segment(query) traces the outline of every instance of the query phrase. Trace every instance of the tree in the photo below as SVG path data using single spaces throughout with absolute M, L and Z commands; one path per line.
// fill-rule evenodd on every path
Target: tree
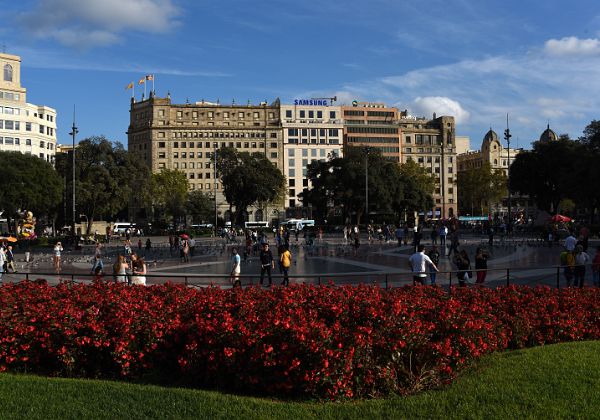
M 457 183 L 459 196 L 459 203 L 461 207 L 460 213 L 474 215 L 476 210 L 482 215 L 489 213 L 491 205 L 498 202 L 507 194 L 507 177 L 503 170 L 492 170 L 491 165 L 487 161 L 482 166 L 464 171 L 458 173 Z
M 600 121 L 594 119 L 583 131 L 583 136 L 578 138 L 579 142 L 587 146 L 592 150 L 596 151 L 596 152 L 600 151 Z
M 546 143 L 535 142 L 533 150 L 523 152 L 517 155 L 510 168 L 510 186 L 511 190 L 527 195 L 534 199 L 538 208 L 550 212 L 555 212 L 561 200 L 567 198 L 572 198 L 576 191 L 576 184 L 583 167 L 581 163 L 585 155 L 581 145 L 576 142 L 562 138 L 561 140 Z
M 256 203 L 271 203 L 283 198 L 286 183 L 285 178 L 279 169 L 261 153 L 250 154 L 246 152 L 238 152 L 235 148 L 220 148 L 217 154 L 217 173 L 222 183 L 225 197 L 230 206 L 236 208 L 232 218 L 235 223 L 239 224 L 243 223 L 243 215 L 248 207 Z
M 186 205 L 187 214 L 191 216 L 193 220 L 203 222 L 210 219 L 214 214 L 214 199 L 208 195 L 199 190 L 196 190 L 189 192 Z
M 185 214 L 188 195 L 189 184 L 185 173 L 179 170 L 163 169 L 158 173 L 153 173 L 151 179 L 151 194 L 154 207 L 160 211 L 164 212 L 167 217 L 172 217 L 174 221 Z
M 433 178 L 414 162 L 399 166 L 398 164 L 384 157 L 378 149 L 350 147 L 343 158 L 335 158 L 328 161 L 311 163 L 308 167 L 307 176 L 311 180 L 312 188 L 304 190 L 300 195 L 303 203 L 312 205 L 322 219 L 326 217 L 328 208 L 335 207 L 342 208 L 344 219 L 355 213 L 359 224 L 366 208 L 366 171 L 368 170 L 369 213 L 375 212 L 381 214 L 399 214 L 403 211 L 412 210 L 422 210 L 433 207 L 432 193 L 435 185 Z
M 149 173 L 149 168 L 134 154 L 125 150 L 121 144 L 117 142 L 113 143 L 102 136 L 94 136 L 83 140 L 76 146 L 75 155 L 76 215 L 85 215 L 87 219 L 87 234 L 89 235 L 93 221 L 105 218 L 111 219 L 119 212 L 126 208 L 131 199 L 142 208 L 146 204 Z M 56 167 L 67 182 L 67 191 L 72 191 L 72 153 L 57 155 Z
M 0 168 L 2 168 L 2 175 L 0 179 L 0 208 L 8 219 L 16 216 L 17 210 L 29 210 L 36 216 L 52 216 L 60 204 L 63 190 L 63 181 L 51 164 L 37 157 L 16 152 L 0 152 Z

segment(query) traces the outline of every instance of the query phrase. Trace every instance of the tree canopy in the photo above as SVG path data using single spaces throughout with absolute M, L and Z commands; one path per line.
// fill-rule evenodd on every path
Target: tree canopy
M 480 167 L 474 168 L 459 172 L 457 179 L 460 209 L 460 214 L 469 214 L 474 215 L 477 213 L 483 215 L 489 212 L 491 206 L 495 203 L 499 202 L 503 197 L 507 195 L 507 177 L 503 170 L 492 170 L 490 163 L 486 162 Z
M 88 235 L 91 228 L 92 221 L 102 218 L 112 218 L 129 204 L 129 199 L 134 200 L 143 206 L 147 200 L 150 172 L 147 166 L 134 154 L 125 150 L 119 142 L 114 143 L 102 136 L 94 136 L 81 141 L 75 149 L 76 191 L 76 209 L 77 215 L 84 214 L 88 221 Z M 67 181 L 67 190 L 72 191 L 72 154 L 58 154 L 56 162 L 56 168 Z
M 369 149 L 357 147 L 350 147 L 343 158 L 336 157 L 327 161 L 317 161 L 308 165 L 307 177 L 311 182 L 312 188 L 304 190 L 300 195 L 304 204 L 311 204 L 318 218 L 324 219 L 327 215 L 328 208 L 335 207 L 342 209 L 344 220 L 354 213 L 359 224 L 366 210 L 366 169 L 368 173 L 369 214 L 399 214 L 404 211 L 412 211 L 430 209 L 433 205 L 432 193 L 436 182 L 423 168 L 413 162 L 400 165 L 386 158 L 376 149 Z
M 282 199 L 285 191 L 285 178 L 279 169 L 261 153 L 250 154 L 246 152 L 240 152 L 233 148 L 225 147 L 217 150 L 217 174 L 222 184 L 225 197 L 230 206 L 235 207 L 235 211 L 232 215 L 235 222 L 241 225 L 243 214 L 248 207 L 256 203 L 272 203 Z
M 23 154 L 19 152 L 0 152 L 0 168 L 2 168 L 2 175 L 0 179 L 0 208 L 6 216 L 13 217 L 18 210 L 28 210 L 33 212 L 35 216 L 52 216 L 60 203 L 63 190 L 63 180 L 51 164 L 35 156 Z
M 152 174 L 150 187 L 153 207 L 160 212 L 164 212 L 165 216 L 175 219 L 184 215 L 188 198 L 188 194 L 189 184 L 185 173 L 179 170 L 163 169 L 160 172 Z
M 214 218 L 214 198 L 212 198 L 207 194 L 199 190 L 195 190 L 188 193 L 186 206 L 187 214 L 192 217 L 194 222 L 205 222 Z

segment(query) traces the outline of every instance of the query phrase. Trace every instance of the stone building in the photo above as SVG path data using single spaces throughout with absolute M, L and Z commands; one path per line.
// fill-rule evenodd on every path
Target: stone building
M 407 111 L 402 111 L 396 124 L 399 128 L 399 134 L 402 140 L 401 162 L 404 163 L 411 159 L 423 167 L 435 177 L 437 181 L 436 189 L 433 195 L 434 203 L 434 208 L 424 215 L 428 218 L 443 219 L 457 216 L 457 206 L 458 200 L 456 180 L 457 169 L 456 154 L 456 130 L 454 116 L 444 116 L 438 117 L 434 114 L 432 119 L 410 116 Z
M 296 100 L 294 105 L 281 105 L 280 109 L 283 134 L 284 153 L 283 158 L 283 172 L 287 179 L 288 185 L 285 202 L 287 218 L 311 217 L 309 210 L 303 206 L 298 197 L 303 190 L 312 186 L 307 178 L 307 165 L 315 160 L 320 161 L 343 155 L 343 127 L 341 106 L 332 106 L 327 100 L 309 101 Z
M 128 149 L 140 155 L 154 174 L 164 168 L 181 170 L 186 174 L 192 190 L 200 190 L 212 196 L 216 195 L 219 216 L 228 220 L 229 207 L 222 192 L 222 186 L 215 176 L 215 169 L 213 160 L 214 152 L 223 147 L 233 147 L 240 151 L 264 153 L 270 161 L 283 171 L 283 142 L 280 118 L 280 105 L 278 100 L 269 105 L 265 102 L 255 105 L 248 105 L 210 103 L 205 101 L 182 104 L 172 104 L 169 96 L 161 99 L 152 94 L 148 99 L 137 102 L 132 98 L 130 108 L 130 124 L 128 130 Z M 279 212 L 283 209 L 282 205 L 275 205 L 270 208 L 249 208 L 245 219 L 252 221 L 269 221 L 279 218 Z
M 54 164 L 56 149 L 56 110 L 47 106 L 31 104 L 26 101 L 27 90 L 21 84 L 21 57 L 13 55 L 0 53 L 0 151 L 15 151 L 36 156 Z

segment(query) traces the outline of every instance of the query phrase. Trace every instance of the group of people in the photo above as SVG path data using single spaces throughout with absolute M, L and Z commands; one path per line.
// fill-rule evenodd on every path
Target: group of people
M 269 246 L 268 242 L 262 242 L 259 257 L 261 267 L 260 280 L 260 286 L 264 285 L 265 274 L 267 275 L 268 283 L 267 287 L 271 287 L 273 282 L 272 277 L 272 270 L 275 269 L 275 259 Z M 279 270 L 283 277 L 281 285 L 285 286 L 289 286 L 289 272 L 292 262 L 292 255 L 288 246 L 280 245 L 278 251 Z M 241 287 L 241 258 L 238 252 L 237 248 L 232 248 L 232 269 L 230 275 L 230 281 L 233 287 Z
M 484 248 L 478 247 L 476 251 L 475 260 L 475 275 L 474 277 L 470 258 L 466 249 L 456 250 L 452 261 L 457 270 L 456 274 L 460 286 L 464 287 L 468 284 L 473 283 L 481 285 L 485 282 L 488 267 L 487 263 L 489 255 Z M 432 245 L 430 249 L 426 252 L 424 245 L 419 244 L 415 252 L 408 260 L 409 266 L 413 274 L 413 284 L 427 285 L 425 284 L 435 285 L 437 276 L 439 270 L 438 266 L 440 258 L 440 254 L 436 245 Z
M 0 283 L 2 280 L 2 275 L 5 273 L 9 274 L 9 269 L 12 269 L 13 273 L 18 273 L 15 264 L 15 259 L 12 246 L 7 243 L 8 242 L 3 242 L 0 248 Z
M 577 238 L 570 231 L 564 242 L 564 249 L 560 255 L 560 264 L 563 268 L 563 274 L 565 278 L 567 286 L 583 287 L 585 282 L 586 266 L 591 263 L 592 273 L 592 279 L 594 286 L 600 286 L 600 246 L 597 247 L 593 260 L 587 252 L 588 246 L 587 236 L 582 234 Z

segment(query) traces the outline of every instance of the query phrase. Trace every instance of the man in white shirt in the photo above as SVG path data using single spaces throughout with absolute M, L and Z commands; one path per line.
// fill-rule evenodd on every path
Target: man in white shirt
M 419 245 L 416 252 L 409 259 L 409 264 L 411 269 L 413 273 L 413 285 L 420 284 L 425 284 L 427 277 L 427 265 L 430 265 L 436 272 L 439 271 L 435 264 L 432 261 L 424 252 L 424 245 Z
M 567 251 L 572 252 L 574 251 L 577 243 L 577 239 L 571 234 L 573 233 L 569 233 L 569 235 L 566 239 L 565 237 L 564 245 L 567 250 Z

